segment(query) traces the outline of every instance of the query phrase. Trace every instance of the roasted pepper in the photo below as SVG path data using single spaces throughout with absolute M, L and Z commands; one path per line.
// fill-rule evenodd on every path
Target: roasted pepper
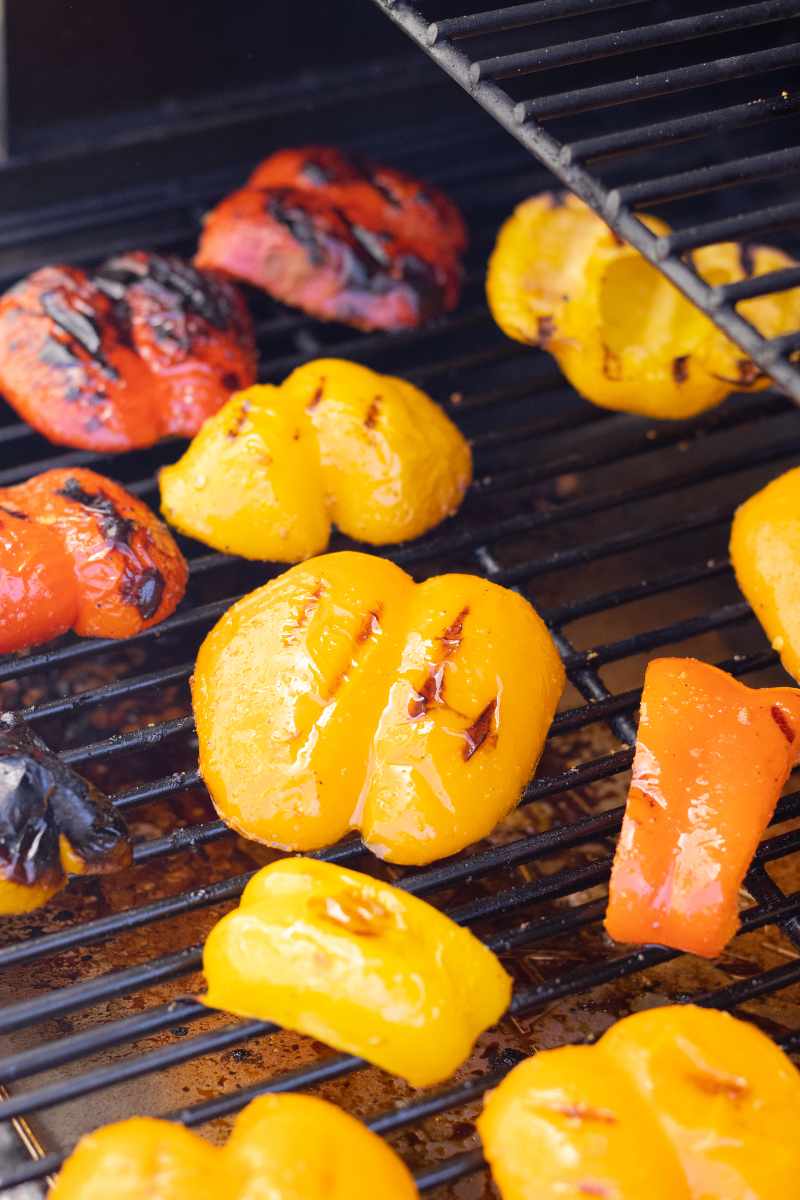
M 492 952 L 467 931 L 420 898 L 364 874 L 309 858 L 290 858 L 264 867 L 247 885 L 238 908 L 223 917 L 206 938 L 203 967 L 208 983 L 207 1004 L 238 1015 L 271 1021 L 320 1040 L 341 1051 L 356 1054 L 422 1088 L 450 1076 L 468 1056 L 478 1035 L 498 1020 L 510 1001 L 511 981 Z
M 334 147 L 314 146 L 277 151 L 257 166 L 245 186 L 225 197 L 206 219 L 196 259 L 198 267 L 210 268 L 260 287 L 279 300 L 303 309 L 319 319 L 346 322 L 362 330 L 418 327 L 454 308 L 458 301 L 462 276 L 461 257 L 467 242 L 465 223 L 453 202 L 439 190 L 391 167 L 378 165 Z
M 418 585 L 395 564 L 375 556 L 346 552 L 319 557 L 289 570 L 231 607 L 201 645 L 191 686 L 200 750 L 200 769 L 220 816 L 243 836 L 288 850 L 309 850 L 330 844 L 356 827 L 374 852 L 389 861 L 421 864 L 448 855 L 487 835 L 516 803 L 537 762 L 564 683 L 564 671 L 548 631 L 530 605 L 517 594 L 472 575 L 441 575 Z
M 257 386 L 236 395 L 202 429 L 181 460 L 160 472 L 162 512 L 182 532 L 218 549 L 251 558 L 294 563 L 326 549 L 332 522 L 353 539 L 379 545 L 411 539 L 429 530 L 458 508 L 471 478 L 471 454 L 467 442 L 446 415 L 425 393 L 404 381 L 343 360 L 322 359 L 295 370 L 280 387 Z
M 775 650 L 779 652 L 784 668 L 796 679 L 800 679 L 800 508 L 800 468 L 795 468 L 777 478 L 743 504 L 734 516 L 730 542 L 730 554 L 739 586 L 762 625 Z
M 184 595 L 188 572 L 187 565 L 171 534 L 147 506 L 117 483 L 88 469 L 73 468 L 48 470 L 19 485 L 0 489 L 0 653 L 23 649 L 72 630 L 81 635 L 123 639 L 170 616 Z
M 576 197 L 546 194 L 524 201 L 502 228 L 488 266 L 487 295 L 495 320 L 510 337 L 551 350 L 568 380 L 583 396 L 602 407 L 637 412 L 657 418 L 688 418 L 721 402 L 731 391 L 763 387 L 768 382 L 749 359 L 634 248 L 626 244 Z M 771 247 L 725 243 L 700 248 L 691 255 L 692 266 L 713 287 L 797 264 L 788 255 Z M 740 303 L 739 310 L 767 338 L 800 329 L 800 287 Z M 640 217 L 657 236 L 669 233 L 669 227 L 653 216 Z
M 62 761 L 22 720 L 9 713 L 0 714 L 0 914 L 12 915 L 38 908 L 65 886 L 67 874 L 103 874 L 122 869 L 131 863 L 131 844 L 126 824 L 105 795 Z
M 753 1026 L 723 1013 L 690 1006 L 673 1006 L 641 1012 L 617 1023 L 593 1046 L 570 1046 L 540 1053 L 518 1065 L 488 1098 L 477 1126 L 502 1200 L 588 1200 L 591 1196 L 619 1200 L 788 1200 L 800 1197 L 800 1150 L 792 1131 L 800 1098 L 800 1074 L 783 1052 Z
M 800 756 L 800 690 L 789 688 L 752 689 L 719 669 L 693 659 L 668 658 L 651 661 L 646 672 L 630 791 L 612 872 L 606 926 L 611 936 L 621 941 L 655 942 L 708 957 L 717 956 L 738 928 L 737 899 L 742 881 L 788 776 Z
M 227 1143 L 219 1149 L 180 1125 L 163 1120 L 139 1117 L 103 1127 L 83 1137 L 64 1165 L 49 1194 L 49 1200 L 188 1200 L 377 1200 L 414 1200 L 419 1195 L 410 1172 L 388 1144 L 357 1120 L 326 1101 L 304 1094 L 265 1095 L 252 1101 L 237 1118 Z

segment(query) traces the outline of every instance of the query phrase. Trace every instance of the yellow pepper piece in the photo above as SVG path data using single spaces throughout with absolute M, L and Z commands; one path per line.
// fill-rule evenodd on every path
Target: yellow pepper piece
M 352 538 L 378 545 L 409 540 L 429 530 L 458 509 L 472 475 L 471 452 L 465 439 L 439 406 L 412 384 L 342 360 L 322 359 L 298 368 L 280 387 L 256 386 L 236 395 L 204 425 L 179 462 L 162 470 L 160 480 L 163 515 L 180 531 L 222 551 L 253 558 L 295 563 L 326 549 L 332 522 Z
M 635 249 L 624 243 L 575 196 L 558 200 L 548 193 L 523 202 L 502 228 L 488 268 L 487 291 L 490 307 L 501 329 L 516 339 L 544 346 L 553 353 L 566 377 L 584 397 L 603 407 L 668 419 L 688 418 L 721 402 L 731 391 L 767 386 L 754 364 Z M 795 260 L 773 248 L 726 243 L 702 248 L 692 254 L 693 267 L 712 287 L 793 265 Z M 742 302 L 738 310 L 769 338 L 800 328 L 800 287 L 787 291 Z M 669 233 L 669 226 L 656 218 L 643 215 L 640 219 L 657 235 Z
M 151 1118 L 136 1118 L 106 1126 L 84 1137 L 68 1158 L 49 1193 L 49 1200 L 194 1200 L 376 1200 L 414 1200 L 419 1195 L 409 1171 L 391 1148 L 362 1124 L 328 1102 L 305 1095 L 283 1094 L 258 1097 L 239 1115 L 226 1145 L 218 1149 L 179 1125 Z
M 794 468 L 775 479 L 738 508 L 733 522 L 730 543 L 730 554 L 739 587 L 761 623 L 774 649 L 778 651 L 784 667 L 795 679 L 800 680 L 800 468 Z
M 264 867 L 247 885 L 238 908 L 221 919 L 208 936 L 203 956 L 209 989 L 204 1002 L 240 1016 L 268 1020 L 320 1040 L 340 1051 L 356 1054 L 421 1088 L 448 1078 L 468 1056 L 478 1035 L 498 1020 L 510 1001 L 511 981 L 492 952 L 467 931 L 427 903 L 393 886 L 351 870 L 312 859 L 290 858 Z
M 638 1013 L 617 1023 L 592 1047 L 568 1047 L 539 1054 L 516 1067 L 487 1099 L 478 1127 L 502 1200 L 585 1200 L 590 1196 L 617 1200 L 795 1200 L 800 1196 L 800 1149 L 790 1132 L 800 1098 L 800 1074 L 779 1048 L 753 1026 L 718 1011 L 676 1005 Z
M 358 827 L 372 851 L 391 862 L 422 864 L 455 852 L 487 835 L 516 803 L 539 758 L 564 682 L 564 671 L 548 630 L 529 604 L 517 594 L 475 576 L 447 574 L 418 585 L 396 565 L 375 556 L 346 552 L 319 557 L 289 570 L 230 608 L 200 646 L 192 686 L 202 774 L 220 816 L 242 835 L 282 849 L 308 851 L 331 843 Z

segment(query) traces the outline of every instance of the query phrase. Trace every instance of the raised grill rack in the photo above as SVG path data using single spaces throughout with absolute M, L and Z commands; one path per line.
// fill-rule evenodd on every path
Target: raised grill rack
M 692 422 L 652 425 L 635 418 L 608 415 L 576 401 L 548 358 L 504 340 L 485 310 L 482 294 L 486 255 L 499 223 L 517 200 L 547 185 L 547 176 L 475 111 L 438 116 L 438 83 L 409 69 L 395 86 L 423 116 L 390 130 L 365 128 L 351 139 L 359 148 L 442 183 L 463 206 L 474 237 L 465 296 L 459 311 L 426 331 L 366 337 L 323 325 L 254 296 L 264 379 L 277 379 L 313 354 L 347 355 L 415 380 L 442 401 L 474 440 L 478 478 L 460 515 L 433 535 L 390 554 L 416 575 L 465 568 L 519 588 L 536 603 L 556 638 L 575 692 L 555 721 L 541 773 L 527 789 L 519 821 L 501 839 L 422 870 L 390 871 L 389 876 L 472 926 L 504 957 L 516 976 L 511 1017 L 451 1085 L 421 1095 L 375 1087 L 380 1074 L 354 1058 L 307 1047 L 306 1060 L 263 1071 L 256 1056 L 287 1037 L 265 1023 L 212 1017 L 189 993 L 200 990 L 199 943 L 217 914 L 238 898 L 249 873 L 229 831 L 203 807 L 186 686 L 197 641 L 237 595 L 277 572 L 189 546 L 191 590 L 175 616 L 123 645 L 76 639 L 0 663 L 3 705 L 19 708 L 76 765 L 115 790 L 115 801 L 135 822 L 142 813 L 163 818 L 136 846 L 132 885 L 81 880 L 43 912 L 3 923 L 0 1085 L 0 1121 L 12 1120 L 37 1158 L 2 1171 L 0 1191 L 54 1172 L 78 1132 L 143 1104 L 193 1125 L 230 1115 L 261 1091 L 317 1087 L 366 1118 L 409 1157 L 422 1190 L 450 1197 L 449 1185 L 482 1168 L 481 1154 L 464 1118 L 527 1048 L 588 1035 L 646 995 L 745 1010 L 793 1052 L 800 1050 L 800 790 L 785 795 L 748 878 L 743 933 L 720 963 L 707 967 L 660 948 L 611 948 L 600 932 L 607 876 L 631 757 L 642 665 L 651 652 L 695 652 L 759 683 L 780 674 L 750 610 L 736 591 L 726 554 L 727 528 L 734 506 L 800 453 L 796 411 L 786 398 L 768 393 L 737 399 Z M 239 165 L 227 173 L 168 182 L 161 193 L 119 194 L 38 213 L 36 257 L 49 258 L 49 238 L 74 239 L 74 259 L 100 256 L 142 239 L 140 222 L 147 220 L 146 243 L 190 253 L 202 209 L 245 173 Z M 0 486 L 52 465 L 95 464 L 155 503 L 154 470 L 177 455 L 175 445 L 115 458 L 53 448 L 19 423 L 0 428 Z M 31 266 L 30 225 L 0 219 L 8 278 Z M 368 870 L 381 867 L 351 838 L 320 856 Z M 215 1082 L 185 1098 L 171 1084 L 186 1063 Z M 711 197 L 709 216 L 725 214 Z M 550 1013 L 558 1028 L 541 1031 Z
M 741 131 L 794 114 L 800 109 L 800 3 L 796 0 L 766 0 L 696 12 L 695 3 L 659 4 L 628 0 L 539 0 L 467 15 L 429 19 L 432 0 L 420 7 L 398 0 L 374 0 L 424 50 L 553 173 L 654 264 L 793 398 L 800 401 L 799 332 L 767 340 L 736 310 L 737 302 L 799 285 L 800 266 L 725 285 L 709 286 L 693 268 L 690 251 L 718 241 L 763 239 L 800 223 L 800 203 L 789 193 L 785 202 L 775 203 L 769 191 L 738 199 L 736 214 L 708 220 L 701 205 L 689 210 L 689 221 L 663 237 L 655 236 L 635 213 L 720 189 L 740 189 L 759 180 L 773 182 L 800 169 L 800 152 L 789 121 L 777 148 L 764 151 L 758 141 L 749 147 Z M 696 139 L 703 141 L 701 165 L 689 167 L 653 156 L 646 171 L 616 180 L 597 165 Z M 731 53 L 725 35 L 760 36 L 766 30 L 765 47 Z M 630 120 L 630 106 L 666 96 L 669 100 L 652 109 L 650 121 Z M 735 102 L 722 105 L 708 89 L 743 80 Z M 641 64 L 670 47 L 678 47 L 666 68 L 651 70 Z M 602 82 L 594 82 L 598 65 L 619 58 L 623 65 Z M 674 115 L 677 96 L 700 90 L 700 96 L 679 116 Z M 597 110 L 612 122 L 609 131 L 597 133 Z M 513 40 L 493 49 L 490 38 L 510 32 Z M 580 18 L 598 18 L 586 36 Z M 569 72 L 569 89 L 564 88 L 563 72 Z M 634 9 L 633 25 L 623 19 Z

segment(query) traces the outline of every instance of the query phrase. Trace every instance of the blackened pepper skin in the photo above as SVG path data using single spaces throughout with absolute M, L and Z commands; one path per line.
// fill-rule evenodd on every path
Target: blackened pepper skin
M 444 194 L 392 168 L 382 167 L 328 146 L 281 151 L 259 164 L 245 187 L 226 198 L 208 217 L 195 263 L 202 268 L 212 268 L 259 286 L 277 298 L 325 320 L 343 321 L 362 329 L 394 329 L 419 326 L 454 308 L 459 297 L 466 232 L 460 213 Z
M 3 712 L 0 716 L 0 914 L 23 912 L 39 906 L 65 885 L 67 874 L 104 874 L 125 868 L 131 863 L 131 847 L 127 825 L 105 795 L 66 764 L 17 716 Z
M 176 257 L 138 251 L 107 260 L 93 275 L 69 266 L 50 266 L 35 272 L 0 298 L 0 391 L 23 418 L 53 442 L 101 451 L 117 451 L 150 445 L 166 435 L 193 436 L 204 420 L 218 410 L 232 391 L 255 383 L 257 361 L 252 325 L 243 299 L 236 286 L 212 272 L 203 272 Z
M 168 530 L 149 508 L 114 481 L 85 469 L 74 468 L 48 471 L 12 488 L 0 489 L 0 652 L 23 649 L 62 634 L 70 628 L 81 635 L 118 638 L 130 636 L 170 615 L 184 594 L 188 566 Z

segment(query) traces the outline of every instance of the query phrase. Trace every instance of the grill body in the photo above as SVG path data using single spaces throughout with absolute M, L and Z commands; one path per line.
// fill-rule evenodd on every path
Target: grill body
M 0 1118 L 33 1153 L 6 1156 L 0 1187 L 29 1200 L 82 1131 L 135 1112 L 177 1116 L 221 1141 L 231 1116 L 253 1095 L 268 1088 L 312 1088 L 373 1123 L 411 1163 L 423 1188 L 441 1199 L 490 1196 L 471 1122 L 483 1093 L 524 1053 L 595 1035 L 633 1008 L 684 997 L 739 1010 L 793 1050 L 800 1045 L 800 795 L 789 789 L 747 881 L 743 931 L 720 960 L 710 965 L 657 948 L 613 948 L 601 931 L 605 886 L 626 788 L 643 666 L 656 653 L 690 653 L 725 665 L 753 683 L 786 682 L 751 613 L 735 588 L 727 558 L 728 521 L 737 503 L 798 458 L 800 437 L 794 405 L 778 394 L 738 397 L 694 422 L 656 425 L 595 410 L 570 393 L 547 357 L 507 341 L 493 325 L 482 297 L 486 257 L 499 223 L 517 201 L 549 184 L 549 174 L 417 53 L 406 59 L 321 71 L 305 81 L 250 94 L 225 116 L 209 102 L 201 119 L 195 104 L 168 146 L 140 150 L 153 180 L 113 187 L 114 149 L 77 158 L 61 200 L 31 205 L 24 161 L 10 162 L 6 174 L 20 210 L 0 216 L 0 271 L 5 282 L 48 259 L 92 262 L 119 248 L 146 244 L 190 254 L 204 210 L 260 156 L 289 142 L 334 140 L 429 178 L 449 190 L 465 210 L 472 236 L 464 298 L 457 312 L 426 331 L 364 336 L 318 323 L 251 293 L 264 380 L 279 380 L 296 364 L 318 354 L 339 354 L 409 378 L 431 391 L 473 440 L 477 479 L 459 516 L 426 538 L 389 553 L 418 578 L 443 570 L 473 571 L 521 589 L 548 619 L 571 681 L 540 769 L 518 809 L 486 843 L 419 872 L 381 866 L 350 839 L 322 856 L 382 874 L 447 909 L 496 947 L 516 979 L 512 1012 L 446 1087 L 420 1095 L 372 1068 L 294 1035 L 207 1012 L 200 1005 L 199 943 L 269 853 L 234 838 L 216 819 L 198 778 L 187 683 L 197 643 L 233 598 L 271 577 L 274 567 L 231 560 L 186 542 L 192 574 L 187 599 L 174 617 L 130 642 L 112 645 L 74 639 L 0 663 L 0 702 L 27 715 L 55 748 L 117 798 L 138 837 L 135 868 L 118 878 L 79 881 L 42 911 L 3 923 L 0 953 Z M 52 465 L 92 463 L 155 503 L 155 471 L 178 454 L 176 443 L 113 459 L 51 447 L 5 413 L 0 435 L 0 486 Z M 730 216 L 730 196 L 721 190 L 703 199 L 708 221 Z M 192 152 L 203 132 L 216 145 L 193 166 Z M 93 170 L 105 185 L 97 194 L 86 187 Z

